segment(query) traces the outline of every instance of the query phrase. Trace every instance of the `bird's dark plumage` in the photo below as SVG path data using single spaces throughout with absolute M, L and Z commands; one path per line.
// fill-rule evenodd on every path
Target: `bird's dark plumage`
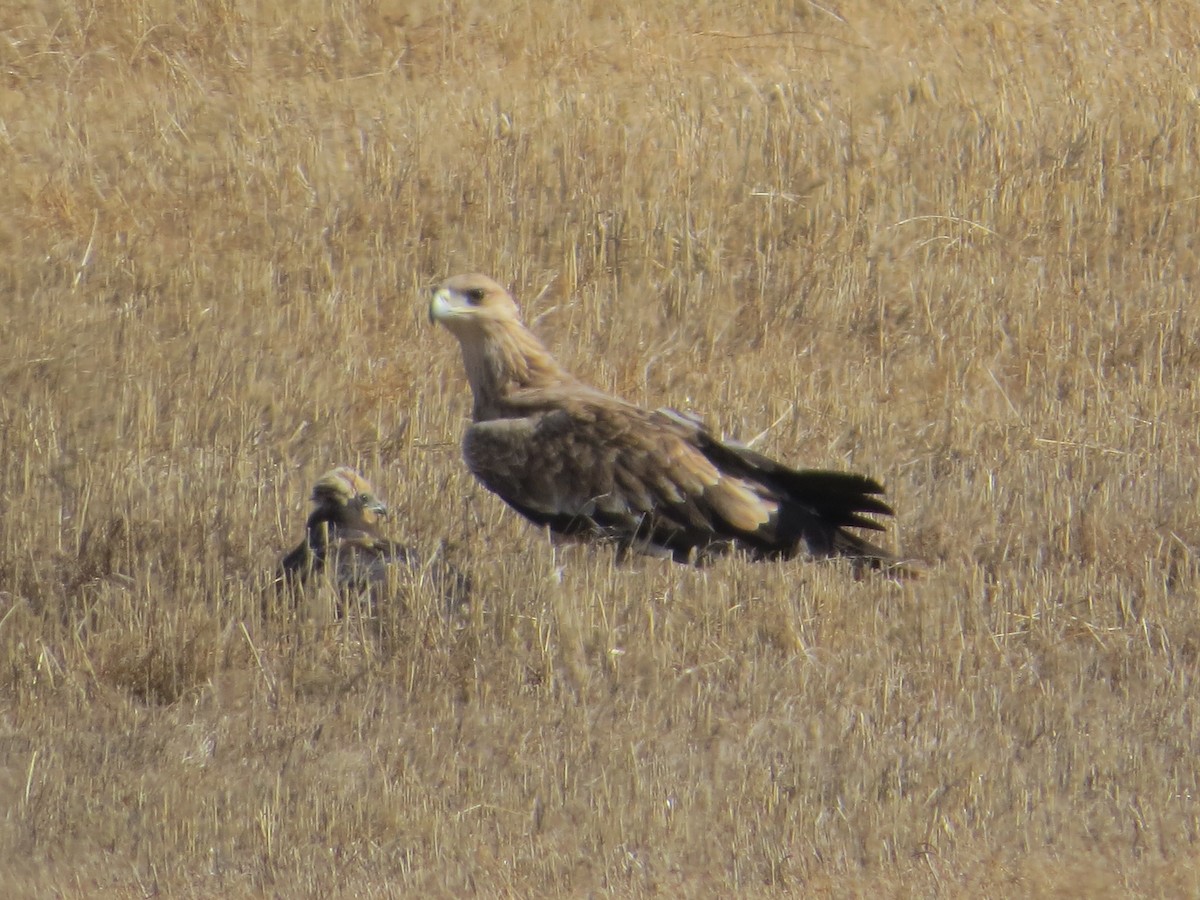
M 313 509 L 307 521 L 305 539 L 283 558 L 277 582 L 293 592 L 317 576 L 328 577 L 336 584 L 340 596 L 367 596 L 378 590 L 399 573 L 419 573 L 426 564 L 420 553 L 381 536 L 380 523 L 390 512 L 363 477 L 349 467 L 338 467 L 326 473 L 317 481 L 312 493 Z M 470 586 L 463 575 L 442 560 L 436 559 L 429 565 L 431 581 L 452 607 L 466 601 Z
M 755 558 L 788 558 L 803 550 L 818 557 L 846 556 L 879 568 L 897 565 L 894 556 L 847 529 L 884 530 L 874 517 L 892 514 L 878 482 L 861 474 L 789 468 L 739 443 L 719 439 L 698 420 L 668 409 L 646 410 L 584 384 L 562 368 L 521 321 L 514 301 L 497 283 L 479 274 L 448 279 L 434 294 L 429 314 L 458 338 L 474 399 L 473 420 L 464 438 L 464 457 L 474 476 L 525 517 L 560 534 L 610 539 L 625 547 L 691 562 L 735 547 Z

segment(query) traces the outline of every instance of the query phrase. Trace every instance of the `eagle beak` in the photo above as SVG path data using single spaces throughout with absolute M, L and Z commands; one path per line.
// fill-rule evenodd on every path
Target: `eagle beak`
M 380 501 L 376 501 L 371 505 L 370 509 L 382 518 L 387 518 L 389 515 L 389 509 L 387 505 Z
M 440 289 L 434 295 L 429 307 L 429 317 L 431 323 L 443 321 L 452 315 L 454 308 L 450 297 L 448 293 L 445 289 Z

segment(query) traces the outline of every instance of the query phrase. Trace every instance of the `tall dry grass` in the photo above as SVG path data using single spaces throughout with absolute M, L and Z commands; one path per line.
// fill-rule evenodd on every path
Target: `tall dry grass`
M 600 4 L 110 2 L 9 4 L 0 15 L 0 437 L 0 645 L 0 869 L 11 892 L 63 896 L 727 894 L 1154 895 L 1196 893 L 1199 614 L 1196 599 L 1200 223 L 1199 13 L 1189 4 L 926 3 Z M 898 509 L 895 542 L 933 564 L 927 579 L 903 586 L 819 564 L 754 565 L 732 558 L 700 572 L 646 560 L 618 567 L 607 549 L 556 548 L 470 481 L 457 452 L 469 401 L 454 342 L 424 322 L 426 289 L 449 273 L 481 269 L 512 286 L 549 344 L 582 376 L 639 402 L 693 409 L 782 459 L 879 475 Z M 470 614 L 448 618 L 419 581 L 375 625 L 261 604 L 279 555 L 300 537 L 312 480 L 333 463 L 358 465 L 399 512 L 393 535 L 430 552 L 443 543 L 477 586 Z

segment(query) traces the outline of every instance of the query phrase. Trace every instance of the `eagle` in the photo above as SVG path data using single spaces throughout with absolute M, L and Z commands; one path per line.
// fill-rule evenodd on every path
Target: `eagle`
M 316 576 L 327 574 L 337 586 L 340 597 L 338 609 L 340 616 L 344 611 L 341 600 L 350 597 L 364 598 L 387 583 L 389 574 L 408 570 L 415 574 L 426 568 L 426 560 L 417 551 L 382 537 L 380 524 L 389 514 L 388 508 L 365 478 L 353 469 L 341 465 L 325 473 L 317 480 L 311 496 L 313 507 L 307 521 L 305 538 L 282 558 L 276 584 L 290 590 L 295 598 L 295 591 Z M 434 559 L 428 566 L 433 585 L 446 599 L 449 609 L 457 609 L 467 598 L 470 586 L 465 576 L 441 559 Z
M 802 553 L 814 557 L 848 557 L 859 565 L 907 574 L 897 558 L 849 529 L 885 530 L 875 517 L 893 515 L 878 481 L 857 473 L 791 468 L 734 441 L 718 438 L 700 419 L 666 408 L 648 410 L 586 384 L 564 369 L 523 323 L 513 297 L 496 282 L 480 273 L 454 276 L 434 290 L 428 315 L 457 337 L 473 397 L 472 419 L 462 444 L 465 460 L 474 477 L 527 519 L 559 536 L 615 542 L 621 555 L 629 551 L 673 558 L 676 562 L 701 563 L 736 549 L 755 559 L 788 559 Z

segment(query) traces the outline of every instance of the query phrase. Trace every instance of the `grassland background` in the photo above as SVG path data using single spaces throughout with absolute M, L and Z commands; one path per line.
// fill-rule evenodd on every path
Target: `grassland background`
M 1191 895 L 1200 892 L 1196 593 L 1200 230 L 1200 12 L 1192 3 L 678 2 L 98 2 L 5 4 L 0 16 L 0 620 L 0 878 L 15 893 L 68 896 L 676 894 Z M 425 321 L 427 289 L 446 275 L 475 269 L 508 284 L 566 365 L 635 401 L 702 410 L 717 427 L 797 464 L 866 470 L 885 481 L 898 512 L 894 542 L 932 565 L 921 582 L 857 581 L 841 566 L 725 561 L 699 572 L 649 560 L 616 567 L 609 551 L 556 547 L 472 483 L 457 450 L 470 402 L 453 339 Z M 470 615 L 449 620 L 422 583 L 408 585 L 378 636 L 316 603 L 294 614 L 259 603 L 279 554 L 301 537 L 312 480 L 342 462 L 359 466 L 397 510 L 393 536 L 457 559 L 477 586 Z

